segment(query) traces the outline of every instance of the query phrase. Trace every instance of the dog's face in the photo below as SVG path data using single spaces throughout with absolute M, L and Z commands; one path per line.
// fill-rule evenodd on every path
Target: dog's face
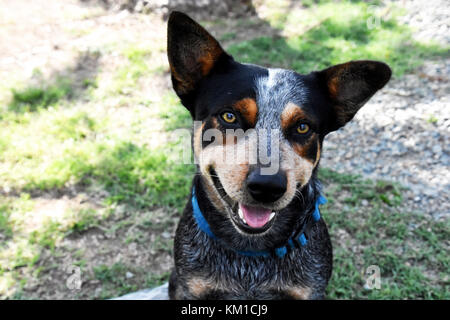
M 306 75 L 283 69 L 269 69 L 253 65 L 238 63 L 222 49 L 218 42 L 204 29 L 184 14 L 175 12 L 169 17 L 168 34 L 168 54 L 174 89 L 195 121 L 193 141 L 194 153 L 209 199 L 240 234 L 264 235 L 274 224 L 290 222 L 278 217 L 308 183 L 318 165 L 325 135 L 345 125 L 368 99 L 390 79 L 391 71 L 385 63 L 371 61 L 358 61 L 350 62 Z

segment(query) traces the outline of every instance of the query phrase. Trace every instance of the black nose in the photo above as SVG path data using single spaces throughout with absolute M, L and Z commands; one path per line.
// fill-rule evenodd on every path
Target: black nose
M 273 202 L 281 198 L 286 191 L 287 185 L 287 178 L 284 172 L 279 172 L 274 175 L 262 175 L 259 168 L 251 171 L 247 178 L 247 187 L 248 191 L 253 198 L 257 201 L 265 203 Z

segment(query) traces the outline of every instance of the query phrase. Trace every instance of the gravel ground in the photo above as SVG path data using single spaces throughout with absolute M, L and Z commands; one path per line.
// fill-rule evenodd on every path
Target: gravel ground
M 344 128 L 329 136 L 324 145 L 324 153 L 321 165 L 342 172 L 360 174 L 368 178 L 383 179 L 397 181 L 409 188 L 404 195 L 406 208 L 431 215 L 435 219 L 448 218 L 450 214 L 450 159 L 449 155 L 450 135 L 450 87 L 449 83 L 450 59 L 442 59 L 438 61 L 429 61 L 415 73 L 404 76 L 400 79 L 394 79 L 362 108 L 353 121 Z M 449 46 L 450 7 L 448 1 L 440 0 L 430 1 L 403 1 L 409 12 L 402 20 L 416 29 L 415 38 L 423 40 L 433 40 Z
M 449 45 L 450 43 L 450 6 L 448 0 L 404 0 L 400 2 L 400 6 L 406 9 L 407 11 L 406 15 L 400 18 L 400 21 L 407 24 L 415 30 L 415 39 L 424 41 L 425 40 L 433 40 L 439 43 Z

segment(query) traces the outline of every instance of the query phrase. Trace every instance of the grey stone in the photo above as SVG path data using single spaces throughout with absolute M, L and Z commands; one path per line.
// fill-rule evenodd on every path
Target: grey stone
M 434 145 L 432 149 L 433 153 L 438 154 L 442 152 L 442 147 L 439 145 Z

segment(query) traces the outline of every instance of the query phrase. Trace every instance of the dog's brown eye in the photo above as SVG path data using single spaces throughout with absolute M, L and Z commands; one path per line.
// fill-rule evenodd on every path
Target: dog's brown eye
M 303 123 L 297 126 L 297 132 L 300 134 L 306 134 L 309 130 L 310 129 L 308 124 Z
M 236 117 L 233 113 L 229 112 L 226 112 L 222 114 L 222 118 L 223 118 L 225 122 L 230 123 L 234 123 L 236 121 Z

